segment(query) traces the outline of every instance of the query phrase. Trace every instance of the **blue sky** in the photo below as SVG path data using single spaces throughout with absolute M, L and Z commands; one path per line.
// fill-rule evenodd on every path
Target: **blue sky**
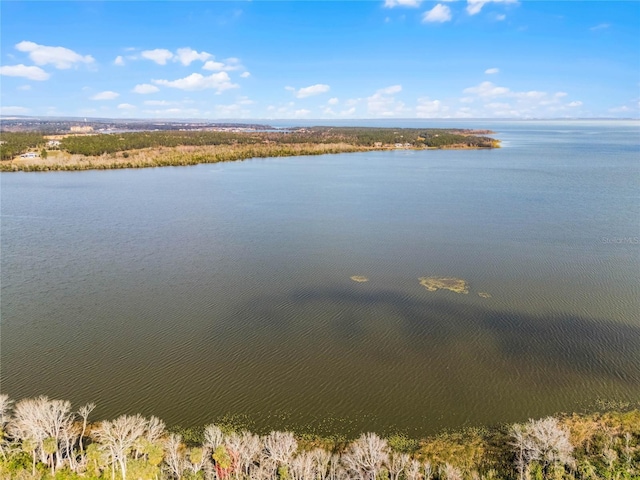
M 280 118 L 489 118 L 640 117 L 640 1 L 592 1 L 476 0 L 460 1 L 394 0 L 364 1 L 237 1 L 233 2 L 131 1 L 36 2 L 1 1 L 0 104 L 2 115 L 71 116 L 125 118 L 275 119 Z

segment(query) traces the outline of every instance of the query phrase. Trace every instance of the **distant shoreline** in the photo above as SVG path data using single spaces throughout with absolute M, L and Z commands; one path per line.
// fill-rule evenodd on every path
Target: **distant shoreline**
M 216 130 L 178 131 L 151 131 L 104 134 L 70 134 L 40 135 L 33 133 L 3 132 L 4 160 L 0 161 L 0 171 L 67 171 L 175 166 L 182 166 L 243 160 L 254 158 L 268 158 L 376 151 L 405 150 L 464 149 L 491 149 L 500 147 L 500 141 L 483 135 L 495 133 L 489 130 L 435 129 L 391 129 L 314 127 L 268 132 L 233 132 Z

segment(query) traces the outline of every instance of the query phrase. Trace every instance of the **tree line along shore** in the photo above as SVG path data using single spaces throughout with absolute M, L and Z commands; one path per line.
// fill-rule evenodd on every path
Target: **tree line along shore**
M 365 433 L 354 439 L 347 439 L 341 436 L 325 437 L 276 431 L 261 435 L 220 423 L 192 429 L 169 428 L 157 417 L 146 418 L 139 415 L 122 415 L 115 419 L 97 421 L 91 417 L 95 404 L 86 404 L 74 412 L 69 401 L 50 399 L 44 396 L 12 402 L 6 394 L 0 394 L 0 479 L 179 480 L 348 480 L 628 480 L 640 478 L 640 410 L 621 405 L 617 409 L 599 413 L 560 415 L 515 424 L 443 433 L 419 440 L 400 435 L 383 438 L 374 433 Z
M 487 149 L 500 147 L 499 141 L 486 135 L 494 133 L 486 130 L 450 129 L 413 129 L 334 127 L 313 127 L 284 130 L 240 132 L 220 131 L 148 131 L 101 134 L 46 135 L 35 132 L 0 132 L 0 171 L 33 171 L 135 168 L 165 166 L 179 166 L 240 160 L 255 158 L 328 154 L 391 149 Z

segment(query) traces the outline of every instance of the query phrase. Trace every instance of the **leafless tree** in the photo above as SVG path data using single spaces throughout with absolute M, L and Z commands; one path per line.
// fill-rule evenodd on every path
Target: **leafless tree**
M 567 429 L 560 426 L 557 420 L 553 417 L 548 417 L 538 420 L 531 420 L 523 425 L 514 425 L 511 430 L 513 440 L 512 444 L 516 452 L 516 464 L 518 468 L 521 480 L 532 461 L 538 461 L 542 465 L 543 473 L 546 479 L 550 467 L 557 464 L 564 465 L 571 465 L 573 461 L 572 453 L 573 449 Z
M 332 458 L 331 453 L 321 448 L 316 448 L 310 452 L 313 458 L 316 468 L 319 480 L 324 480 L 328 479 L 329 475 L 330 467 L 330 463 Z
M 144 418 L 139 415 L 131 416 L 123 415 L 112 421 L 103 421 L 93 432 L 93 436 L 100 444 L 101 449 L 107 453 L 112 467 L 112 479 L 115 479 L 115 465 L 119 465 L 123 480 L 126 480 L 127 462 L 127 454 L 139 438 L 144 434 L 147 422 Z
M 205 440 L 203 445 L 213 451 L 215 451 L 222 443 L 224 438 L 224 434 L 220 428 L 213 424 L 206 426 L 204 433 Z
M 274 431 L 264 438 L 264 451 L 267 456 L 279 464 L 287 464 L 297 449 L 297 441 L 291 432 L 284 432 Z
M 238 462 L 241 473 L 249 477 L 251 476 L 251 468 L 258 463 L 260 459 L 260 456 L 263 450 L 262 442 L 259 436 L 247 431 L 243 431 L 240 436 L 240 440 L 237 453 L 238 455 Z
M 5 436 L 7 424 L 10 419 L 10 414 L 12 402 L 7 394 L 0 394 L 0 452 L 5 459 L 6 457 L 5 449 L 6 445 L 6 441 Z
M 73 436 L 73 429 L 74 419 L 69 401 L 50 400 L 45 395 L 34 399 L 24 399 L 17 403 L 15 407 L 13 420 L 9 425 L 9 432 L 13 437 L 30 444 L 34 457 L 39 454 L 41 463 L 51 463 L 53 472 L 64 463 L 64 453 L 69 454 L 66 440 Z M 43 445 L 46 439 L 48 448 Z
M 312 453 L 307 451 L 303 451 L 290 461 L 290 473 L 293 480 L 315 480 L 317 475 L 317 467 Z
M 162 420 L 155 416 L 151 416 L 146 423 L 146 426 L 144 435 L 146 439 L 150 442 L 155 442 L 159 440 L 164 436 L 165 432 L 166 425 Z
M 411 459 L 405 469 L 405 476 L 407 480 L 421 480 L 422 478 L 421 469 L 421 465 L 419 461 L 415 459 Z
M 80 451 L 82 455 L 84 451 L 83 440 L 86 430 L 88 418 L 89 414 L 94 410 L 96 405 L 93 403 L 88 403 L 79 409 L 78 413 L 82 419 L 83 423 L 82 425 L 82 429 L 79 440 Z
M 342 461 L 349 472 L 356 478 L 362 480 L 375 480 L 377 473 L 380 469 L 388 460 L 388 446 L 386 440 L 382 439 L 373 433 L 368 433 L 362 435 L 355 441 L 350 444 L 347 450 L 342 457 Z
M 460 469 L 446 462 L 440 469 L 440 477 L 446 480 L 463 480 L 463 475 Z
M 424 479 L 426 480 L 430 480 L 432 477 L 434 472 L 433 471 L 433 467 L 429 461 L 426 461 L 423 465 L 424 475 Z
M 519 479 L 524 480 L 525 472 L 528 466 L 530 460 L 528 452 L 532 450 L 532 440 L 524 425 L 518 424 L 513 424 L 510 430 L 510 434 L 513 439 L 511 443 L 515 451 L 516 456 L 515 460 L 515 464 L 518 471 Z
M 187 466 L 187 462 L 184 456 L 184 450 L 182 444 L 182 440 L 180 435 L 170 434 L 165 443 L 165 463 L 167 464 L 170 474 L 177 480 L 181 479 Z
M 391 453 L 387 464 L 387 468 L 390 476 L 390 480 L 398 480 L 401 474 L 405 469 L 410 459 L 408 454 L 400 453 Z

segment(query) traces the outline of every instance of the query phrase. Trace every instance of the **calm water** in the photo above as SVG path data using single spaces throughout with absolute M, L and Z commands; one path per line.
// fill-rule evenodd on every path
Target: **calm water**
M 137 412 L 158 415 L 169 423 L 202 424 L 227 414 L 250 419 L 255 428 L 310 428 L 321 431 L 402 430 L 418 436 L 446 427 L 526 420 L 530 417 L 588 407 L 599 399 L 633 401 L 640 398 L 640 131 L 639 123 L 478 122 L 454 125 L 495 128 L 505 147 L 494 151 L 399 151 L 261 160 L 191 167 L 110 171 L 2 174 L 1 179 L 2 391 L 14 398 L 44 394 L 80 403 L 96 401 L 96 419 Z M 431 275 L 461 277 L 470 283 L 469 295 L 426 291 L 417 278 Z M 368 283 L 351 282 L 351 275 L 367 275 Z

